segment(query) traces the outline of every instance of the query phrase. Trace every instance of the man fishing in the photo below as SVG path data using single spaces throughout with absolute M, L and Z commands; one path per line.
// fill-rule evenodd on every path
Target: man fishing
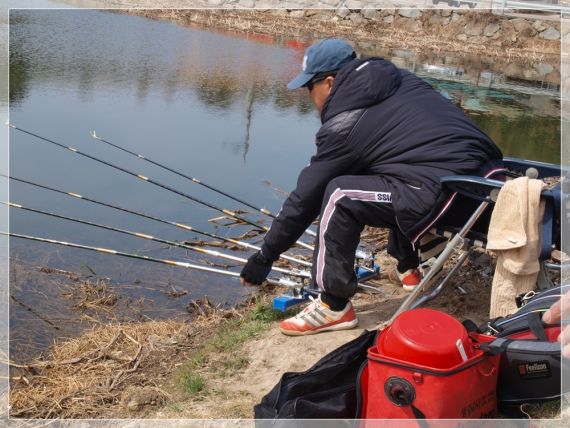
M 311 46 L 306 50 L 300 74 L 286 86 L 292 90 L 305 87 L 323 122 L 316 135 L 316 153 L 299 175 L 296 189 L 289 196 L 265 237 L 261 250 L 249 258 L 241 273 L 242 284 L 261 284 L 269 274 L 273 262 L 295 242 L 320 213 L 320 221 L 313 258 L 312 279 L 321 294 L 298 315 L 280 322 L 279 328 L 285 335 L 304 335 L 327 331 L 353 328 L 359 323 L 349 299 L 356 292 L 357 280 L 354 269 L 355 252 L 365 225 L 390 229 L 388 253 L 397 259 L 397 266 L 389 276 L 409 291 L 420 283 L 419 261 L 415 243 L 439 214 L 446 198 L 440 186 L 440 177 L 458 174 L 479 175 L 501 163 L 502 153 L 491 140 L 459 109 L 423 80 L 381 58 L 359 59 L 349 43 L 336 39 L 327 39 Z

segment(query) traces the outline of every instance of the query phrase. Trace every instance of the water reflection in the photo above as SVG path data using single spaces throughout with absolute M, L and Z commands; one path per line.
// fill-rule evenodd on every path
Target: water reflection
M 205 75 L 200 75 L 196 82 L 196 92 L 199 98 L 202 102 L 215 110 L 225 110 L 230 109 L 241 94 L 242 90 L 241 84 L 237 79 L 233 79 L 229 76 L 219 74 L 211 76 Z
M 200 102 L 215 112 L 237 109 L 236 104 L 245 105 L 245 121 L 251 121 L 250 105 L 271 103 L 280 110 L 292 110 L 301 116 L 312 112 L 312 106 L 302 91 L 287 91 L 283 85 L 295 72 L 296 60 L 309 42 L 295 44 L 294 49 L 288 48 L 288 41 L 281 39 L 272 40 L 266 36 L 254 42 L 228 36 L 202 32 L 191 28 L 181 29 L 161 23 L 143 24 L 140 18 L 110 16 L 108 12 L 82 11 L 44 11 L 40 13 L 13 11 L 11 18 L 15 32 L 12 36 L 10 80 L 12 105 L 17 106 L 25 97 L 31 82 L 58 85 L 75 81 L 79 93 L 86 98 L 93 92 L 120 90 L 128 86 L 134 86 L 139 103 L 148 102 L 149 93 L 158 92 L 169 101 L 187 91 L 192 91 Z M 381 55 L 423 77 L 470 114 L 488 113 L 494 117 L 500 116 L 508 120 L 517 118 L 522 114 L 559 117 L 560 72 L 558 64 L 539 63 L 526 65 L 497 63 L 479 57 L 421 54 L 399 50 L 385 51 L 367 42 L 355 46 L 366 55 Z M 116 32 L 113 21 L 131 20 L 130 26 L 148 28 L 143 31 L 124 31 L 119 43 L 112 35 Z M 529 157 L 537 153 L 520 136 L 521 143 L 511 155 Z M 495 121 L 479 117 L 477 121 L 489 134 L 503 135 L 494 131 Z M 558 152 L 544 154 L 541 160 L 558 160 Z M 63 27 L 61 32 L 47 35 L 54 26 Z M 244 141 L 242 155 L 246 159 L 248 145 Z M 94 28 L 94 21 L 104 23 L 100 28 Z M 513 133 L 521 128 L 512 123 Z M 504 145 L 503 150 L 512 150 L 511 145 Z M 79 37 L 67 37 L 72 33 Z
M 314 134 L 320 122 L 305 91 L 288 91 L 284 85 L 297 73 L 306 46 L 312 41 L 210 32 L 106 11 L 84 10 L 20 10 L 11 12 L 10 90 L 11 120 L 16 124 L 172 186 L 223 208 L 239 208 L 230 201 L 95 142 L 87 135 L 94 127 L 101 136 L 209 183 L 239 197 L 277 212 L 283 196 L 264 185 L 264 181 L 288 192 L 295 184 L 297 174 L 314 152 Z M 356 47 L 366 55 L 380 55 L 420 75 L 468 113 L 501 147 L 507 155 L 557 162 L 559 158 L 560 123 L 559 66 L 539 63 L 530 65 L 495 63 L 487 59 L 389 50 L 362 42 Z M 11 174 L 224 235 L 240 235 L 246 228 L 216 228 L 208 219 L 219 214 L 70 153 L 42 145 L 21 134 L 11 132 Z M 143 298 L 149 303 L 140 311 L 149 317 L 182 314 L 189 300 L 207 294 L 216 302 L 234 302 L 250 291 L 225 278 L 127 260 L 12 240 L 11 254 L 28 267 L 47 265 L 88 274 L 89 270 L 111 278 L 111 284 L 124 293 L 125 302 Z M 199 263 L 211 263 L 215 260 L 146 243 L 27 213 L 12 212 L 11 229 L 18 232 Z M 13 183 L 10 191 L 15 202 L 169 239 L 182 240 L 192 237 L 159 225 Z M 46 277 L 30 275 L 12 281 L 14 296 L 25 304 L 33 304 L 49 313 L 60 310 L 60 317 L 77 318 L 69 303 Z M 24 308 L 15 305 L 10 309 L 14 328 L 34 331 L 47 344 L 55 332 L 30 319 Z M 190 292 L 179 299 L 170 299 L 165 292 L 173 287 Z

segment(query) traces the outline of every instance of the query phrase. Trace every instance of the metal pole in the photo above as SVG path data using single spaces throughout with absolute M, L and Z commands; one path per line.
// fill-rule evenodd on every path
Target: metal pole
M 473 225 L 486 209 L 490 202 L 482 202 L 468 220 L 462 228 L 451 240 L 442 252 L 437 258 L 428 273 L 402 304 L 384 326 L 390 325 L 398 315 L 409 308 L 420 293 L 428 288 L 432 281 L 440 272 L 444 264 L 452 254 L 463 246 L 464 238 Z

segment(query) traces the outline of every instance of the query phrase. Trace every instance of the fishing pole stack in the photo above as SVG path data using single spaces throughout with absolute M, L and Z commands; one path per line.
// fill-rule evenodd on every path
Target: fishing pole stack
M 67 150 L 90 160 L 126 174 L 222 214 L 216 220 L 229 219 L 236 224 L 251 227 L 250 232 L 265 233 L 269 228 L 243 216 L 241 211 L 221 208 L 162 182 L 48 138 L 18 127 L 9 123 L 10 128 L 33 137 L 33 141 L 46 143 L 59 148 Z M 284 310 L 306 299 L 311 288 L 310 273 L 311 263 L 298 255 L 290 254 L 282 254 L 280 258 L 289 268 L 274 266 L 267 282 L 274 285 L 287 287 L 289 292 L 273 301 L 276 309 Z M 68 196 L 79 200 L 164 224 L 221 241 L 225 245 L 231 245 L 247 251 L 258 251 L 260 247 L 246 241 L 247 233 L 238 238 L 228 238 L 210 232 L 199 230 L 188 224 L 165 219 L 73 192 L 56 188 L 21 178 L 2 175 L 3 177 L 41 189 Z M 142 239 L 160 243 L 170 247 L 178 248 L 242 264 L 246 263 L 247 259 L 219 251 L 205 248 L 201 245 L 194 245 L 190 242 L 169 240 L 136 231 L 124 229 L 22 205 L 15 202 L 1 202 L 11 208 L 30 212 Z M 190 263 L 185 261 L 160 258 L 93 246 L 16 233 L 0 231 L 0 234 L 23 239 L 54 244 L 62 246 L 168 265 L 199 271 L 235 277 L 239 277 L 239 273 L 224 269 Z M 275 215 L 265 208 L 260 208 L 200 180 L 100 137 L 94 131 L 90 134 L 94 140 L 137 158 L 148 163 L 249 208 L 257 214 L 273 219 Z M 358 251 L 356 269 L 359 280 L 363 281 L 377 275 L 379 270 L 373 263 L 373 256 Z M 295 243 L 298 248 L 313 251 L 313 246 L 300 240 Z M 316 235 L 312 230 L 308 230 L 304 233 L 312 238 Z M 358 284 L 362 287 L 370 289 L 376 288 L 362 284 Z

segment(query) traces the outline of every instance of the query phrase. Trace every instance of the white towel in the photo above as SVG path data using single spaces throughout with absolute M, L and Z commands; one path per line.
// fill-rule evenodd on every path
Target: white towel
M 540 240 L 541 222 L 545 204 L 540 202 L 540 195 L 544 185 L 543 181 L 521 177 L 514 180 L 507 181 L 499 193 L 498 199 L 493 210 L 489 227 L 487 249 L 495 251 L 498 255 L 497 264 L 493 280 L 491 298 L 490 317 L 506 316 L 516 311 L 515 297 L 534 289 L 539 270 Z

